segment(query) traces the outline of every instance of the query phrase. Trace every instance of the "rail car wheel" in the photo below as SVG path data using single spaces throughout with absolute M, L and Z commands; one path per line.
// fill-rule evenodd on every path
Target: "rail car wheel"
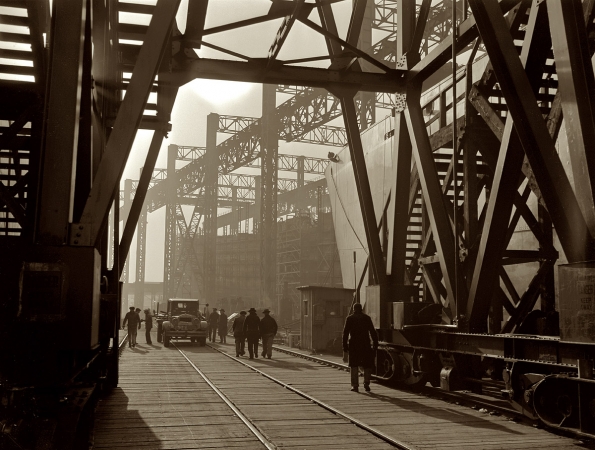
M 165 332 L 163 335 L 163 341 L 164 347 L 169 347 L 170 345 L 170 338 Z

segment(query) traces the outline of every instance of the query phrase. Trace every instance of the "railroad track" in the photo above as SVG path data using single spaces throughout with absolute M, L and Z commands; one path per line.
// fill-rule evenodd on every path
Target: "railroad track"
M 405 450 L 413 450 L 416 448 L 409 444 L 398 440 L 337 409 L 330 405 L 280 380 L 273 377 L 242 360 L 226 353 L 207 343 L 208 347 L 236 362 L 276 384 L 288 390 L 331 413 L 346 420 L 352 424 L 390 445 L 395 448 Z M 211 378 L 195 365 L 185 352 L 172 341 L 172 346 L 176 349 L 215 393 L 227 404 L 254 435 L 267 449 L 277 449 L 276 444 L 269 439 L 259 428 L 253 420 L 227 396 L 222 391 Z
M 537 424 L 537 421 L 531 420 L 518 411 L 508 407 L 504 407 L 495 403 L 499 399 L 495 397 L 493 402 L 464 392 L 451 392 L 429 386 L 423 386 L 417 390 L 422 394 L 434 398 L 449 402 L 468 406 L 474 409 L 486 409 L 490 414 L 503 415 L 507 416 L 510 420 L 521 421 L 530 424 Z M 349 365 L 333 361 L 316 356 L 293 351 L 283 347 L 273 346 L 275 350 L 292 356 L 297 357 L 342 370 L 349 371 Z M 382 383 L 378 376 L 373 375 L 371 377 Z

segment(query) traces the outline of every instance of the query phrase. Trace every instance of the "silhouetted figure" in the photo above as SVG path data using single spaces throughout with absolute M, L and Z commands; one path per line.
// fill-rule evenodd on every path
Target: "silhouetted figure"
M 272 350 L 273 340 L 277 332 L 278 328 L 277 324 L 274 318 L 270 316 L 270 309 L 264 309 L 263 312 L 264 316 L 260 322 L 260 329 L 262 340 L 263 347 L 262 356 L 271 359 L 272 355 Z
M 135 312 L 135 307 L 129 307 L 130 311 L 126 314 L 121 328 L 125 328 L 128 323 L 128 337 L 129 347 L 135 347 L 136 345 L 137 330 L 140 329 L 140 318 L 139 314 Z
M 148 308 L 144 310 L 145 318 L 145 329 L 146 343 L 150 345 L 152 344 L 151 335 L 151 330 L 153 326 L 153 316 L 151 313 L 149 308 Z
M 239 315 L 235 318 L 232 326 L 232 330 L 234 335 L 236 348 L 236 357 L 243 356 L 245 353 L 245 336 L 243 331 L 243 327 L 246 316 L 246 311 L 241 310 Z
M 220 315 L 218 325 L 218 330 L 220 341 L 220 343 L 226 343 L 227 327 L 227 323 L 228 317 L 225 313 L 225 312 L 224 308 L 220 309 Z
M 216 338 L 216 333 L 218 325 L 219 319 L 219 315 L 217 312 L 217 308 L 212 308 L 213 310 L 209 317 L 208 322 L 208 329 L 209 341 L 214 342 Z
M 343 332 L 342 344 L 344 352 L 349 354 L 349 362 L 351 377 L 351 390 L 357 393 L 359 388 L 358 373 L 358 367 L 364 367 L 364 387 L 366 391 L 370 391 L 370 385 L 371 371 L 375 364 L 375 357 L 378 346 L 378 337 L 370 317 L 362 312 L 362 304 L 356 303 L 353 307 L 353 314 L 347 317 Z
M 254 308 L 249 308 L 249 314 L 246 318 L 243 325 L 243 331 L 247 339 L 248 343 L 249 359 L 258 358 L 258 341 L 260 337 L 260 318 L 258 317 Z

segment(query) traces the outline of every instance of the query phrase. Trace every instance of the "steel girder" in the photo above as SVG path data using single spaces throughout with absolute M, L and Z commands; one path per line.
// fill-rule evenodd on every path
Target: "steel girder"
M 207 302 L 214 304 L 216 300 L 216 283 L 217 279 L 216 264 L 217 220 L 218 163 L 217 152 L 217 131 L 219 120 L 219 115 L 212 113 L 207 116 L 206 161 L 204 179 L 204 193 L 205 201 L 203 231 L 204 229 L 203 280 L 203 295 Z
M 510 114 L 506 120 L 499 156 L 491 191 L 473 276 L 466 306 L 461 304 L 461 311 L 465 310 L 472 331 L 485 331 L 486 319 L 491 300 L 485 292 L 493 292 L 498 280 L 498 268 L 502 254 L 508 243 L 504 238 L 506 236 L 519 176 L 524 156 L 519 138 L 514 129 L 514 122 Z M 550 45 L 546 12 L 544 7 L 533 7 L 531 10 L 520 60 L 525 67 L 531 91 L 536 94 L 540 87 L 544 66 L 550 49 Z M 512 38 L 509 38 L 509 48 L 503 50 L 514 52 Z M 489 49 L 488 37 L 484 32 L 482 36 Z M 499 25 L 508 29 L 503 18 Z M 492 57 L 492 62 L 495 66 L 500 62 Z M 502 46 L 503 38 L 498 39 Z M 513 57 L 518 59 L 515 53 Z
M 576 196 L 591 235 L 595 237 L 595 156 L 591 150 L 595 137 L 595 79 L 591 62 L 584 16 L 580 1 L 551 1 L 547 2 L 551 26 L 553 48 L 562 106 L 568 140 L 573 145 L 569 146 Z M 591 23 L 592 19 L 591 14 L 587 14 L 587 23 Z
M 135 306 L 142 307 L 144 300 L 145 269 L 146 267 L 146 254 L 148 213 L 148 209 L 146 206 L 142 208 L 141 214 L 137 222 L 137 227 L 136 266 L 134 300 Z
M 566 255 L 569 261 L 578 261 L 591 259 L 593 255 L 592 237 L 589 232 L 585 220 L 548 132 L 526 74 L 519 59 L 511 52 L 514 46 L 508 33 L 508 39 L 502 38 L 500 29 L 507 28 L 501 13 L 488 4 L 484 5 L 471 2 L 476 20 L 482 20 L 479 26 L 483 31 L 482 37 L 485 43 L 493 48 L 488 53 L 493 62 L 500 86 L 506 98 L 510 113 L 516 123 L 524 123 L 522 127 L 515 127 L 531 166 Z
M 301 134 L 293 125 L 298 122 L 294 116 L 291 121 L 288 127 L 282 127 L 279 131 L 278 138 L 289 142 L 293 141 L 323 145 L 342 147 L 346 145 L 345 129 L 335 126 L 319 126 Z M 222 133 L 234 134 L 240 132 L 246 127 L 254 124 L 259 120 L 256 118 L 233 116 L 220 116 L 220 125 L 218 131 Z M 297 137 L 293 134 L 297 132 Z M 259 125 L 255 126 L 257 130 Z
M 258 229 L 261 241 L 261 300 L 264 305 L 273 306 L 276 301 L 276 267 L 277 245 L 277 190 L 278 168 L 278 139 L 277 132 L 278 126 L 275 114 L 276 100 L 276 87 L 272 85 L 263 85 L 262 118 L 262 131 L 261 182 L 261 201 L 260 205 L 261 211 Z
M 123 171 L 138 128 L 142 118 L 143 111 L 168 42 L 179 3 L 179 1 L 166 2 L 160 1 L 155 8 L 154 14 L 132 75 L 126 95 L 120 107 L 94 180 L 94 184 L 87 200 L 78 224 L 73 224 L 73 228 L 83 232 L 81 236 L 71 236 L 72 245 L 76 239 L 79 245 L 94 245 L 98 240 L 101 228 L 105 222 L 113 194 L 119 182 Z M 130 127 L 130 121 L 135 125 Z

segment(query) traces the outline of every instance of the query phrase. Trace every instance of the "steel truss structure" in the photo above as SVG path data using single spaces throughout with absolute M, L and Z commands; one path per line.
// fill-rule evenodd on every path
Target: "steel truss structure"
M 99 385 L 118 385 L 119 280 L 146 199 L 149 210 L 168 205 L 168 224 L 178 217 L 177 199 L 204 190 L 211 216 L 216 200 L 206 167 L 225 175 L 262 155 L 267 176 L 266 197 L 274 198 L 277 128 L 266 123 L 274 116 L 283 123 L 284 137 L 296 139 L 342 115 L 369 256 L 370 307 L 377 305 L 383 343 L 378 366 L 392 368 L 385 376 L 411 385 L 429 379 L 451 389 L 488 372 L 503 377 L 511 404 L 548 424 L 595 436 L 594 415 L 592 308 L 572 310 L 576 297 L 592 305 L 590 276 L 595 245 L 594 156 L 590 148 L 595 132 L 595 80 L 592 66 L 593 2 L 588 0 L 471 0 L 433 5 L 431 0 L 382 2 L 355 0 L 346 34 L 340 37 L 331 2 L 274 1 L 266 14 L 208 28 L 204 22 L 213 2 L 189 2 L 184 34 L 176 26 L 177 0 L 159 0 L 153 5 L 97 0 L 54 0 L 51 4 L 43 0 L 28 0 L 18 3 L 0 1 L 2 23 L 13 27 L 0 34 L 0 78 L 0 296 L 0 365 L 2 397 L 13 402 L 0 412 L 3 423 L 19 423 L 25 434 L 12 437 L 40 447 L 69 449 L 68 433 L 58 436 L 46 431 L 78 420 L 74 415 L 60 416 L 68 389 L 82 378 L 89 400 Z M 149 188 L 159 149 L 170 128 L 170 116 L 179 87 L 195 77 L 305 87 L 276 108 L 268 106 L 265 115 L 182 168 L 167 172 L 167 179 Z M 386 205 L 374 205 L 360 131 L 374 121 L 373 101 L 381 94 L 395 96 L 391 198 Z M 283 22 L 266 55 L 249 55 L 208 42 L 210 36 L 281 18 Z M 120 234 L 119 183 L 138 128 L 153 129 L 153 136 L 124 228 Z M 325 53 L 299 59 L 280 59 L 287 38 L 298 21 L 325 39 Z M 477 48 L 490 60 L 477 80 L 471 63 L 460 69 L 465 75 L 432 103 L 422 98 L 422 91 L 447 75 L 459 76 L 453 59 L 475 58 Z M 583 271 L 573 295 L 561 289 L 552 272 L 561 255 L 575 268 Z M 521 218 L 535 240 L 534 248 L 509 248 Z M 521 290 L 511 280 L 507 268 L 520 265 L 529 273 Z M 193 49 L 208 47 L 234 59 L 199 58 Z M 567 137 L 567 162 L 555 151 L 562 125 Z M 148 25 L 119 22 L 128 15 L 151 17 Z M 385 39 L 371 43 L 371 27 L 389 31 Z M 420 243 L 408 243 L 408 233 L 420 229 Z M 263 209 L 270 224 L 278 201 Z M 423 302 L 410 302 L 418 293 L 417 282 L 422 288 Z M 107 223 L 113 208 L 114 233 L 109 234 Z M 114 247 L 114 264 L 109 268 L 108 248 Z M 372 8 L 375 16 L 370 26 L 364 19 Z M 309 66 L 313 61 L 329 61 L 326 67 Z M 170 248 L 170 266 L 180 248 Z M 535 314 L 538 299 L 544 312 Z

